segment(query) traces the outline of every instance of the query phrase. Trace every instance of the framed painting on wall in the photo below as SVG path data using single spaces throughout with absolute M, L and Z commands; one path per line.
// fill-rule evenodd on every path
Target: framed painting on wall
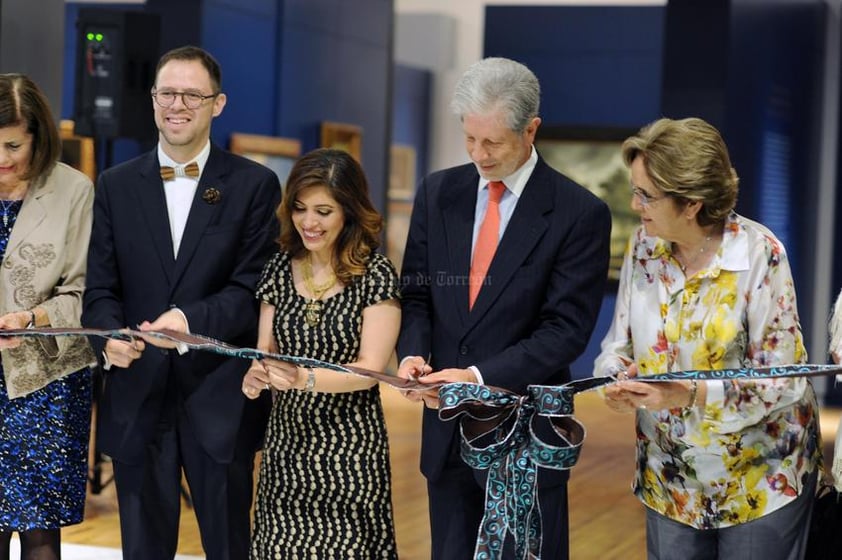
M 416 173 L 416 151 L 414 147 L 406 145 L 392 144 L 390 151 L 390 175 L 389 182 L 386 224 L 387 228 L 387 255 L 397 267 L 401 266 L 405 244 L 408 235 L 409 225 L 415 191 Z
M 320 146 L 324 148 L 331 148 L 343 150 L 350 154 L 359 162 L 361 162 L 361 156 L 362 128 L 358 126 L 344 123 L 326 121 L 321 123 L 320 132 Z
M 640 219 L 631 208 L 630 172 L 621 159 L 621 144 L 627 138 L 636 133 L 638 129 L 589 127 L 549 127 L 539 129 L 535 147 L 549 165 L 594 193 L 608 204 L 612 217 L 612 227 L 610 247 L 609 290 L 615 290 L 629 237 L 640 224 Z
M 301 154 L 301 142 L 296 139 L 241 133 L 232 133 L 230 139 L 230 151 L 258 162 L 272 169 L 277 175 L 283 187 L 294 163 Z
M 406 145 L 393 144 L 390 149 L 390 176 L 388 194 L 389 200 L 401 200 L 410 201 L 414 198 L 416 174 L 416 152 L 414 147 Z
M 61 142 L 61 153 L 60 160 L 87 175 L 92 181 L 96 181 L 96 169 L 94 140 L 90 137 L 77 136 L 74 132 L 75 123 L 71 120 L 61 120 L 59 130 Z

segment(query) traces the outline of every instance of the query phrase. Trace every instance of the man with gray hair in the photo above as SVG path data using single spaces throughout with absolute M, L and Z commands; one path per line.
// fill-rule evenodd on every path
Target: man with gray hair
M 558 385 L 571 380 L 569 365 L 583 352 L 594 326 L 603 297 L 608 268 L 611 219 L 607 206 L 593 194 L 549 167 L 532 146 L 539 126 L 540 85 L 534 74 L 522 64 L 503 58 L 487 58 L 472 65 L 457 83 L 451 106 L 462 122 L 466 150 L 472 163 L 433 173 L 419 183 L 402 268 L 402 327 L 397 349 L 400 360 L 399 376 L 419 378 L 424 383 L 461 382 L 488 384 L 524 395 L 529 385 Z M 421 469 L 428 481 L 433 559 L 461 559 L 473 557 L 477 533 L 484 511 L 485 471 L 474 471 L 461 460 L 457 424 L 438 419 L 438 391 L 408 392 L 409 399 L 424 401 Z M 540 557 L 545 560 L 568 559 L 566 471 L 539 470 L 538 483 L 543 542 Z M 552 433 L 548 422 L 532 426 L 539 435 Z M 505 547 L 505 557 L 512 557 L 510 540 Z

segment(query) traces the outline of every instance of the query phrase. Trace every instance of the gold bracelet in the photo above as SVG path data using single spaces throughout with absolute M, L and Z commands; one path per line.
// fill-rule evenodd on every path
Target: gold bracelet
M 690 392 L 688 405 L 685 407 L 688 408 L 695 406 L 696 402 L 697 395 L 698 389 L 698 381 L 693 379 L 690 383 Z
M 312 367 L 306 368 L 308 373 L 307 378 L 304 389 L 305 392 L 313 392 L 315 387 L 316 378 L 315 373 Z

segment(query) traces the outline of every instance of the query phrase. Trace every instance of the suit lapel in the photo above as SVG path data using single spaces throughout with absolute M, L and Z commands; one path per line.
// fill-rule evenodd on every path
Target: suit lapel
M 160 257 L 162 266 L 169 281 L 172 282 L 172 272 L 174 261 L 172 240 L 165 196 L 162 182 L 160 176 L 157 152 L 153 150 L 147 155 L 146 160 L 142 162 L 140 170 L 141 181 L 139 187 L 135 191 L 136 199 L 148 226 L 148 236 Z
M 477 198 L 477 189 L 479 177 L 472 164 L 465 173 L 451 185 L 443 185 L 444 192 L 441 201 L 440 211 L 443 216 L 446 246 L 448 253 L 449 269 L 454 278 L 432 278 L 432 282 L 444 282 L 447 293 L 452 294 L 452 309 L 457 309 L 462 323 L 468 323 L 468 281 L 470 269 L 474 215 Z M 430 271 L 435 276 L 438 271 Z
M 45 181 L 39 181 L 26 195 L 21 209 L 13 227 L 6 250 L 5 254 L 10 255 L 23 241 L 27 239 L 34 230 L 43 222 L 47 215 L 45 201 L 53 192 L 53 186 L 47 185 Z
M 211 219 L 220 207 L 224 206 L 224 201 L 226 194 L 225 184 L 222 179 L 227 173 L 227 165 L 223 156 L 219 149 L 212 145 L 210 155 L 203 171 L 192 202 L 175 265 L 174 284 L 178 282 L 186 270 Z M 220 195 L 221 204 L 212 204 L 204 201 L 203 194 L 209 188 L 216 189 Z
M 553 183 L 545 174 L 548 169 L 543 162 L 539 160 L 519 200 L 491 263 L 488 273 L 490 281 L 481 287 L 476 301 L 470 313 L 470 323 L 474 324 L 502 293 L 511 280 L 513 275 L 532 251 L 544 234 L 549 224 L 547 214 L 553 210 L 553 198 L 547 191 Z

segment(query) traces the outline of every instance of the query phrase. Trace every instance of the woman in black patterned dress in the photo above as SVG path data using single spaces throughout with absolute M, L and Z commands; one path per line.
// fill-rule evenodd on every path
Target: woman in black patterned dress
M 258 484 L 251 552 L 252 559 L 388 559 L 397 557 L 393 526 L 388 442 L 378 384 L 369 378 L 320 369 L 301 368 L 286 362 L 269 360 L 254 363 L 244 379 L 243 392 L 252 399 L 262 390 L 274 388 L 275 400 L 266 435 Z M 395 346 L 400 323 L 399 288 L 397 273 L 386 257 L 375 252 L 383 220 L 369 201 L 367 181 L 358 163 L 343 150 L 318 149 L 301 158 L 292 168 L 278 215 L 281 224 L 280 251 L 267 263 L 256 293 L 261 302 L 258 344 L 259 349 L 383 371 Z

